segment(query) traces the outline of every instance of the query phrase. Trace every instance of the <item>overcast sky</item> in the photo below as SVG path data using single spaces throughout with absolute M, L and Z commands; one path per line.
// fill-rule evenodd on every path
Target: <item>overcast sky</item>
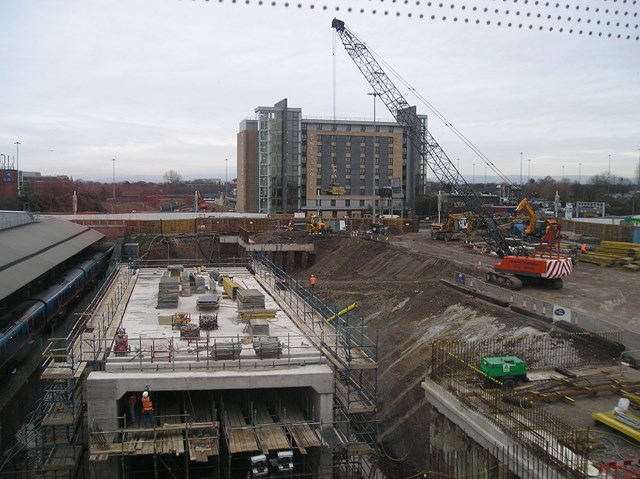
M 307 117 L 374 118 L 371 90 L 330 26 L 334 16 L 339 18 L 384 61 L 467 137 L 498 169 L 515 180 L 546 176 L 586 179 L 600 173 L 612 175 L 632 178 L 640 160 L 640 5 L 637 1 L 565 0 L 561 3 L 476 0 L 402 3 L 376 0 L 327 0 L 320 4 L 303 0 L 291 3 L 253 0 L 75 0 L 1 0 L 0 9 L 0 152 L 14 158 L 19 140 L 19 169 L 111 182 L 114 157 L 116 181 L 135 180 L 143 176 L 159 178 L 173 168 L 185 178 L 234 178 L 236 174 L 236 137 L 241 120 L 254 117 L 256 106 L 270 106 L 285 97 Z M 398 80 L 393 79 L 409 102 L 428 115 L 431 132 L 470 183 L 484 180 L 485 164 Z M 378 98 L 375 109 L 378 120 L 392 117 Z

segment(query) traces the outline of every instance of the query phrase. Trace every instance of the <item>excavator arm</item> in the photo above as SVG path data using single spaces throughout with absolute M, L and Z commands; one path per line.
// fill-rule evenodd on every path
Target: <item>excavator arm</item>
M 524 198 L 517 207 L 515 211 L 515 215 L 517 216 L 524 213 L 529 217 L 529 223 L 525 230 L 525 234 L 530 235 L 534 233 L 536 227 L 537 217 L 535 211 L 530 203 L 527 198 Z

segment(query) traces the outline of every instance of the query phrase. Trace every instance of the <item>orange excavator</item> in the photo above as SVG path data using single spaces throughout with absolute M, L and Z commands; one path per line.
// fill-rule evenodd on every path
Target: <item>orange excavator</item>
M 547 220 L 547 227 L 544 236 L 532 253 L 529 249 L 506 238 L 493 216 L 489 213 L 482 200 L 460 174 L 457 168 L 418 117 L 415 107 L 410 106 L 363 41 L 347 28 L 342 20 L 334 18 L 332 24 L 340 38 L 347 52 L 376 94 L 384 103 L 399 125 L 405 127 L 410 140 L 433 174 L 441 184 L 458 192 L 458 198 L 465 203 L 465 208 L 474 215 L 474 229 L 482 230 L 489 245 L 501 259 L 486 276 L 488 281 L 513 289 L 520 289 L 523 285 L 534 284 L 543 284 L 557 289 L 562 287 L 564 278 L 571 274 L 573 265 L 571 259 L 560 255 L 560 226 L 556 220 Z

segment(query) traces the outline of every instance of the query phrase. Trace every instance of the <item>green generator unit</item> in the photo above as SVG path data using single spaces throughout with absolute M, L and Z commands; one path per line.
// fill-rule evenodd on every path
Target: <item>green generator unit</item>
M 516 356 L 503 356 L 499 357 L 487 357 L 482 359 L 479 370 L 489 377 L 503 384 L 503 387 L 512 388 L 517 382 L 527 382 L 527 376 L 526 365 L 521 359 Z

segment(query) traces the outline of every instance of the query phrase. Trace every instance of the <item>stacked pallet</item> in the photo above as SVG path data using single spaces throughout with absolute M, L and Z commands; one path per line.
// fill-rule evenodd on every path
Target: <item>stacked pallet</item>
M 180 276 L 172 276 L 166 272 L 162 277 L 159 284 L 158 299 L 156 309 L 170 309 L 177 308 L 179 299 L 180 281 Z
M 189 273 L 183 271 L 181 274 L 181 289 L 180 296 L 185 297 L 190 297 L 192 293 L 191 292 L 191 287 Z
M 255 289 L 242 289 L 237 292 L 238 310 L 248 310 L 265 309 L 265 297 L 259 290 Z
M 199 275 L 195 275 L 195 283 L 194 285 L 196 294 L 200 294 L 205 293 L 206 289 L 206 282 L 204 277 Z
M 596 264 L 600 266 L 615 267 L 621 267 L 626 270 L 635 271 L 640 270 L 640 244 L 624 242 L 602 241 L 596 250 L 579 256 L 580 261 Z

